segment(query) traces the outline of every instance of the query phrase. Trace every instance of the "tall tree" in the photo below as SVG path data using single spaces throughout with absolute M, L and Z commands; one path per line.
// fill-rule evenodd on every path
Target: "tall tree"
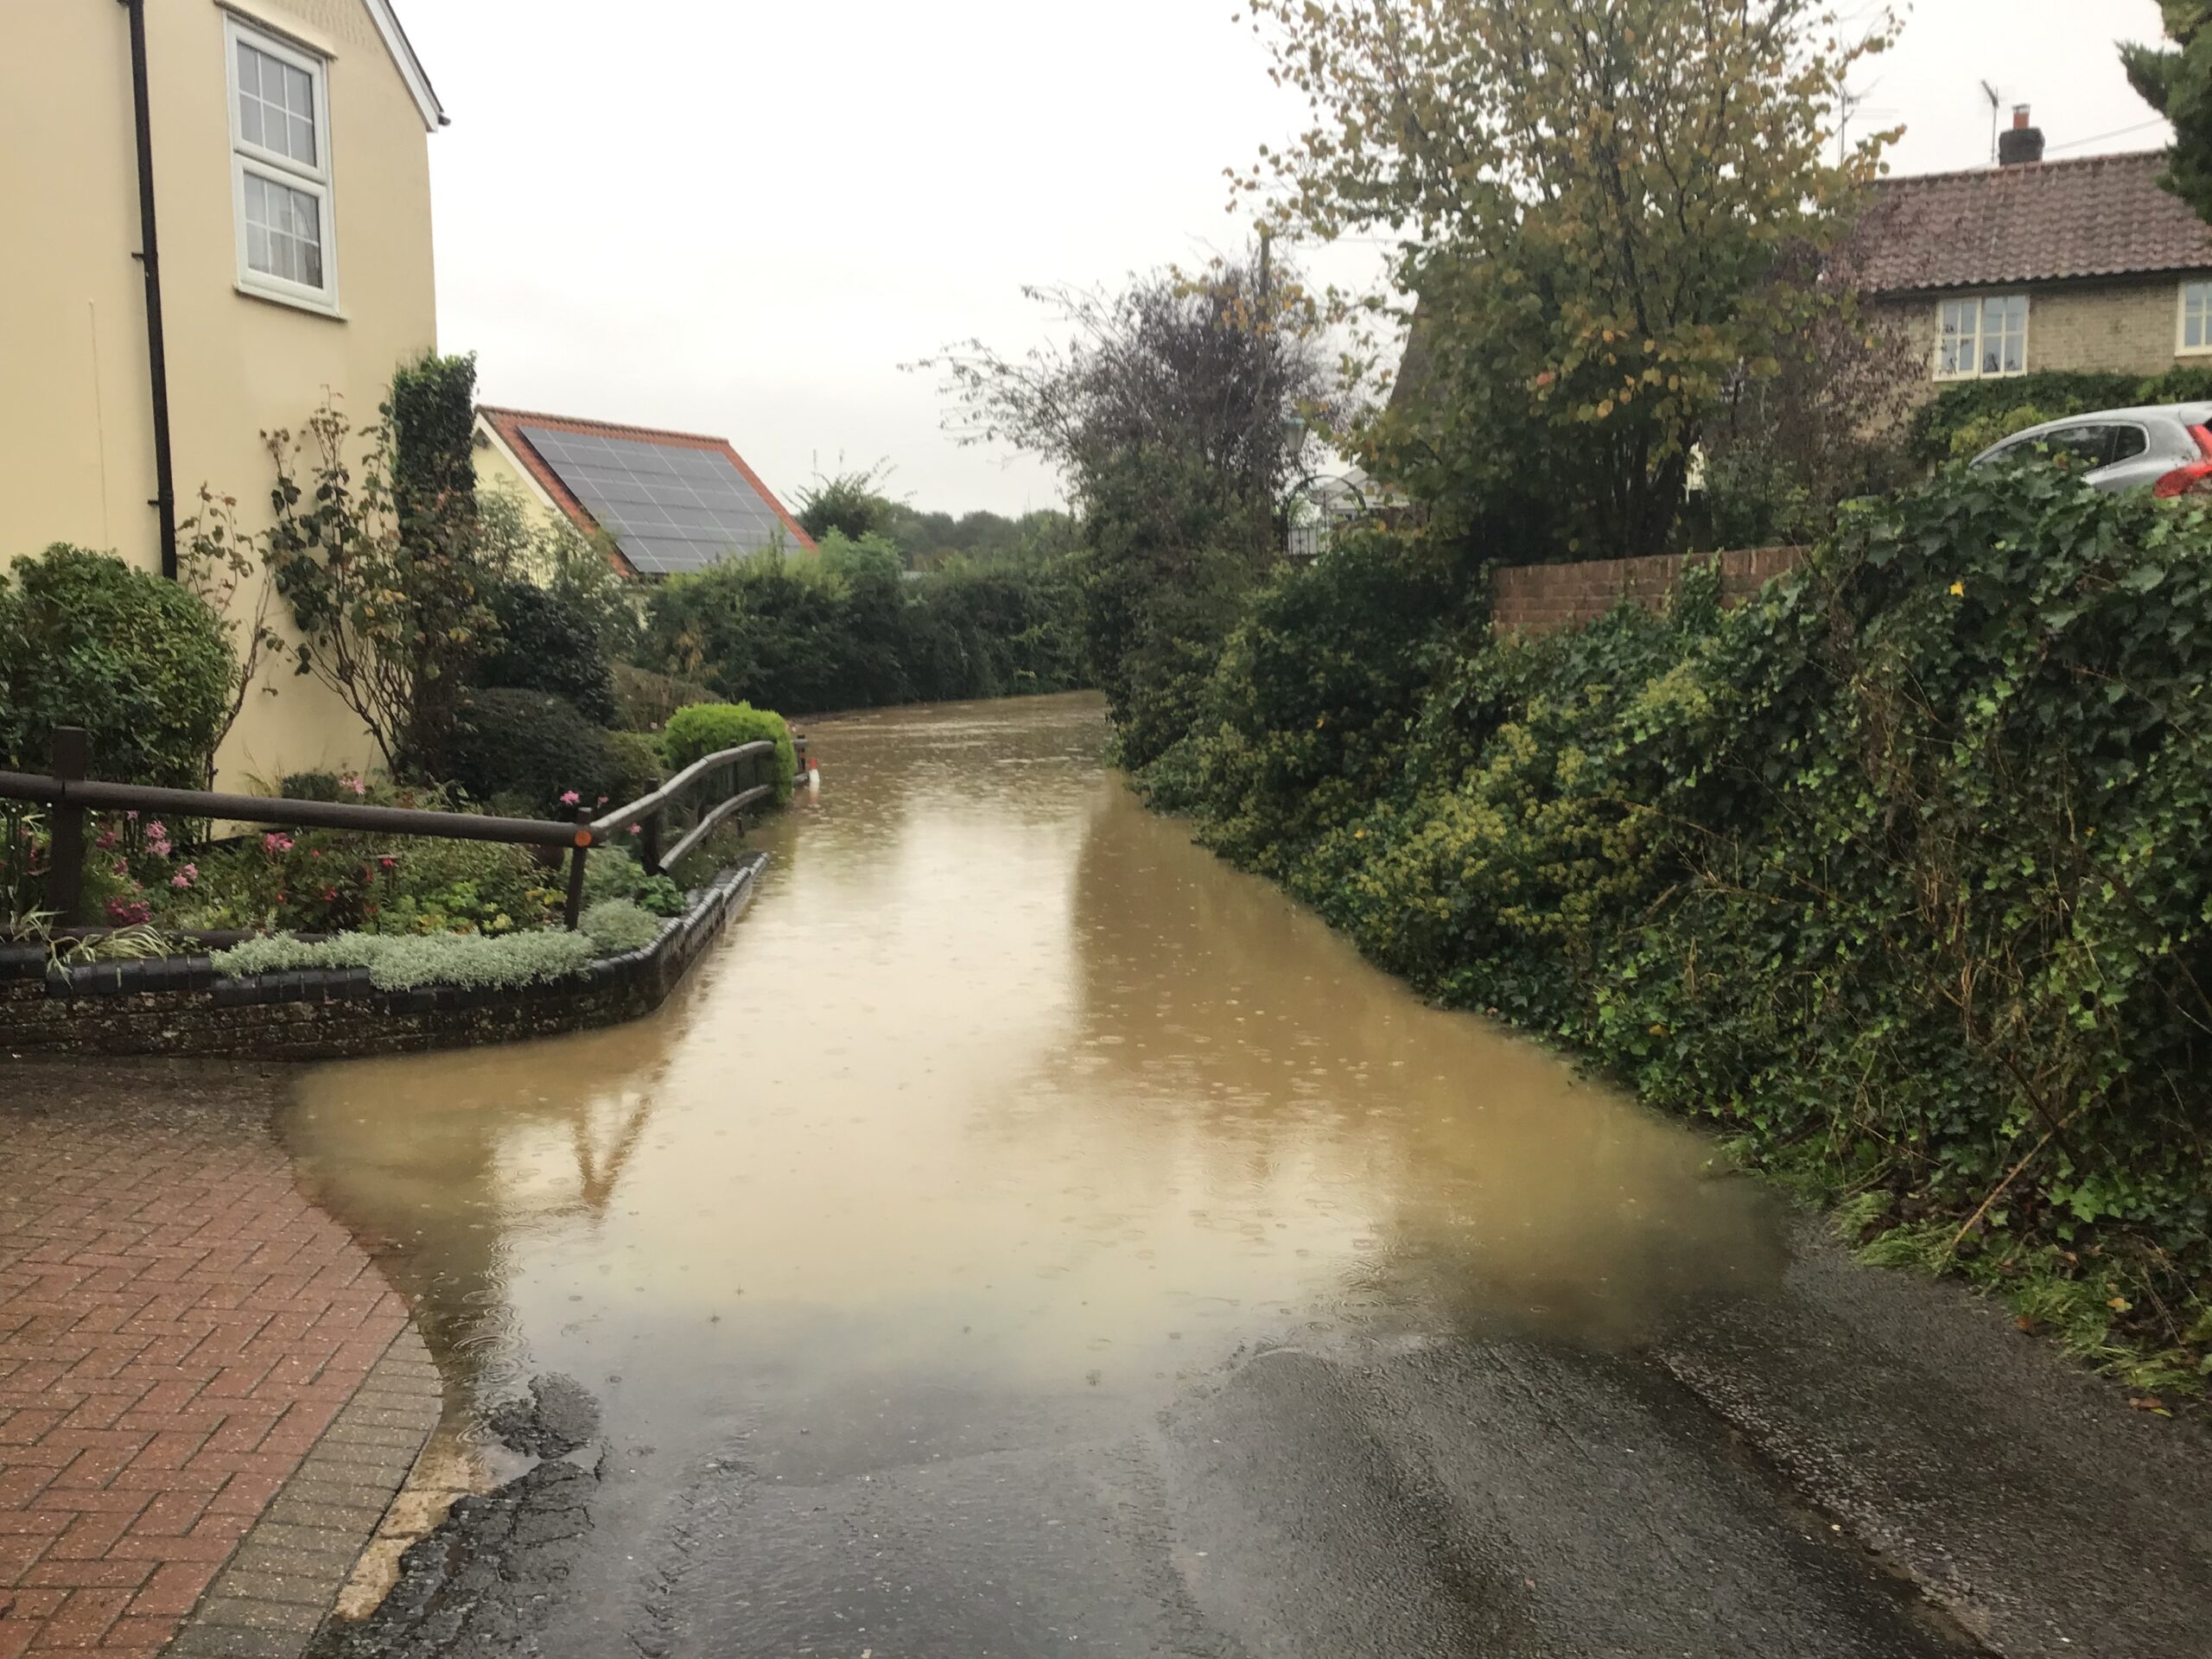
M 2204 0 L 2159 0 L 2168 45 L 2124 44 L 2120 51 L 2131 84 L 2142 97 L 2173 124 L 2176 137 L 2169 149 L 2164 188 L 2188 203 L 2202 217 L 2212 221 L 2212 6 Z
M 1471 524 L 1487 512 L 1554 529 L 1567 550 L 1592 556 L 1663 551 L 1680 517 L 1694 449 L 1732 388 L 1778 373 L 1782 347 L 1836 301 L 1817 280 L 1787 281 L 1787 269 L 1817 270 L 1876 171 L 1885 134 L 1838 151 L 1834 124 L 1849 67 L 1890 39 L 1887 18 L 1858 45 L 1840 45 L 1821 0 L 1254 0 L 1258 28 L 1272 44 L 1276 79 L 1306 95 L 1314 123 L 1285 153 L 1267 154 L 1241 184 L 1269 197 L 1278 223 L 1323 239 L 1363 230 L 1397 239 L 1399 288 L 1419 297 L 1421 383 L 1396 398 L 1373 433 L 1379 460 L 1416 493 Z
M 1144 766 L 1185 730 L 1188 709 L 1249 588 L 1278 553 L 1276 507 L 1299 454 L 1300 429 L 1293 417 L 1324 401 L 1325 379 L 1311 332 L 1312 309 L 1294 273 L 1278 268 L 1263 247 L 1198 276 L 1156 272 L 1111 296 L 1062 289 L 1032 292 L 1058 309 L 1067 343 L 1011 359 L 976 341 L 936 361 L 954 404 L 950 427 L 966 442 L 1005 442 L 1047 458 L 1064 473 L 1084 524 L 1080 570 L 1087 654 L 1116 716 L 1124 760 Z

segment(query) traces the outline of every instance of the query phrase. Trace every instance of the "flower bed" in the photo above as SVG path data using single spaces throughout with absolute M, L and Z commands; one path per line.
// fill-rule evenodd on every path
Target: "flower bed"
M 746 855 L 688 897 L 680 914 L 659 925 L 652 941 L 601 954 L 620 941 L 551 932 L 474 939 L 355 934 L 321 943 L 264 938 L 227 953 L 59 965 L 43 945 L 0 946 L 0 1053 L 65 1052 L 311 1060 L 455 1047 L 539 1037 L 620 1023 L 658 1007 L 720 931 L 748 906 L 766 855 Z M 474 964 L 428 963 L 423 953 L 460 950 L 474 955 Z M 502 971 L 486 971 L 479 947 L 513 956 Z M 553 940 L 570 941 L 559 964 L 537 953 Z

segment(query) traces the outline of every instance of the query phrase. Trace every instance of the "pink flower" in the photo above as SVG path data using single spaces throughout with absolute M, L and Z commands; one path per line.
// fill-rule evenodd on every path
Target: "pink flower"
M 127 861 L 118 858 L 113 861 L 111 873 L 118 877 L 127 877 L 129 874 L 129 866 Z
M 397 861 L 396 857 L 387 855 L 378 859 L 378 867 L 387 872 L 396 869 L 397 866 Z
M 642 835 L 642 825 L 634 824 L 629 827 L 629 833 L 633 836 Z
M 571 790 L 563 793 L 559 798 L 562 804 L 573 807 L 580 804 L 581 797 L 578 791 Z
M 198 874 L 196 864 L 188 862 L 171 878 L 170 884 L 174 889 L 188 890 L 194 886 Z
M 280 832 L 270 832 L 264 835 L 264 851 L 272 856 L 289 852 L 294 845 L 292 838 Z
M 168 836 L 165 825 L 157 820 L 149 823 L 147 827 L 147 833 L 149 839 L 164 839 Z
M 118 831 L 111 825 L 103 829 L 96 841 L 96 847 L 101 850 L 111 850 L 116 847 L 118 842 Z
M 165 858 L 170 855 L 174 850 L 172 842 L 160 830 L 160 826 L 155 826 L 154 830 L 149 833 L 147 845 L 149 852 L 156 856 Z
M 118 926 L 135 926 L 145 924 L 150 918 L 150 906 L 143 899 L 126 901 L 120 899 L 110 899 L 106 907 L 107 914 L 112 923 Z
M 364 778 L 357 774 L 350 774 L 340 780 L 342 787 L 358 796 L 365 796 L 368 791 L 368 785 Z

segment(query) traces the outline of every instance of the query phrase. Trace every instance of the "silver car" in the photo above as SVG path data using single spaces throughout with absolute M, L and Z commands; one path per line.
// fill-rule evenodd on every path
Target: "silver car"
M 2119 492 L 2146 486 L 2162 499 L 2212 493 L 2212 404 L 2197 403 L 2110 410 L 2071 416 L 2030 428 L 1980 453 L 1969 465 L 1979 467 L 2044 455 L 2082 473 L 2085 481 L 2099 490 Z

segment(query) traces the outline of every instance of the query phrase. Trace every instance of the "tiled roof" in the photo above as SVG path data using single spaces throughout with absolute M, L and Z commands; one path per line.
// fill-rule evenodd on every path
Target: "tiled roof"
M 478 413 L 561 511 L 586 535 L 596 534 L 603 526 L 524 434 L 525 427 L 710 452 L 723 456 L 752 486 L 784 525 L 798 546 L 810 551 L 816 545 L 792 515 L 726 439 L 703 435 L 575 418 L 480 404 Z M 621 563 L 625 575 L 639 574 L 626 557 Z
M 1869 293 L 1899 292 L 2212 269 L 2212 229 L 2185 203 L 2158 187 L 2164 154 L 2157 150 L 1885 180 L 1853 239 L 1852 259 L 1859 284 Z

